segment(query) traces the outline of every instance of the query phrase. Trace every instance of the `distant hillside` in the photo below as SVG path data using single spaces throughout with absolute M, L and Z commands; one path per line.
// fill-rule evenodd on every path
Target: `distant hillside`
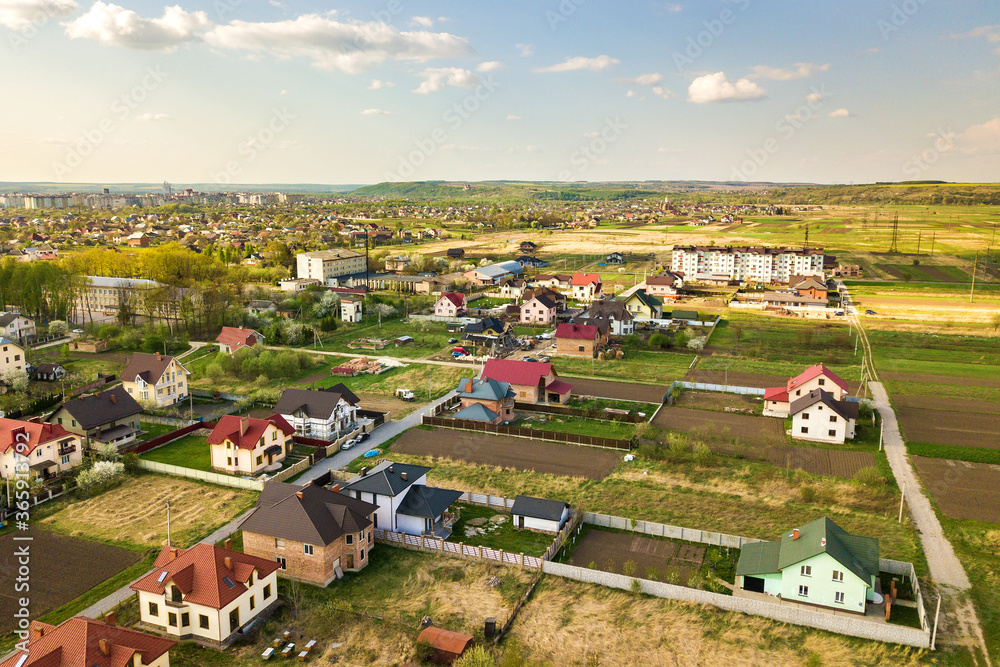
M 850 185 L 813 186 L 788 188 L 780 186 L 770 190 L 770 199 L 792 204 L 844 204 L 861 205 L 898 204 L 931 205 L 951 204 L 966 205 L 1000 205 L 1000 184 L 965 184 L 934 182 L 903 182 Z
M 0 182 L 0 193 L 60 194 L 71 193 L 100 193 L 106 187 L 113 194 L 153 194 L 163 192 L 163 183 L 65 183 L 43 182 Z M 175 193 L 189 187 L 197 192 L 278 192 L 302 194 L 320 194 L 343 193 L 358 188 L 357 184 L 332 185 L 326 184 L 238 184 L 222 185 L 215 183 L 179 183 L 171 183 Z

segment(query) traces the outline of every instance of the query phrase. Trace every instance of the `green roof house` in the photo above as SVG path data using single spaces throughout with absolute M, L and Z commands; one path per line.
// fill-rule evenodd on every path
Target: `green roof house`
M 824 517 L 783 534 L 780 541 L 744 544 L 736 572 L 736 587 L 749 592 L 764 593 L 802 604 L 836 609 L 864 615 L 867 601 L 873 600 L 875 581 L 879 571 L 879 548 L 877 539 L 849 534 L 830 520 Z

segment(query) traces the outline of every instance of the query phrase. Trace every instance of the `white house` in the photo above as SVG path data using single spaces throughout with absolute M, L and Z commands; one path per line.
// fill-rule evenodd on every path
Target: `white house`
M 796 400 L 816 389 L 823 389 L 833 395 L 834 399 L 840 401 L 845 399 L 849 392 L 847 383 L 821 363 L 810 367 L 797 376 L 790 378 L 784 387 L 765 388 L 763 415 L 784 418 L 790 416 L 791 402 Z
M 134 353 L 130 358 L 121 376 L 122 383 L 129 395 L 138 400 L 153 402 L 158 407 L 165 407 L 174 405 L 187 398 L 187 376 L 191 374 L 175 357 L 158 354 Z
M 854 439 L 859 406 L 857 402 L 837 401 L 832 394 L 822 389 L 815 389 L 806 395 L 793 401 L 790 410 L 792 418 L 792 438 L 797 439 L 842 444 L 848 439 Z
M 177 643 L 172 640 L 154 636 L 116 625 L 115 613 L 109 613 L 103 621 L 80 616 L 69 619 L 57 626 L 37 621 L 31 621 L 26 634 L 26 641 L 4 660 L 0 660 L 0 667 L 60 667 L 72 665 L 138 667 L 170 667 L 169 652 Z
M 537 498 L 521 495 L 517 495 L 511 511 L 513 524 L 517 528 L 544 532 L 557 533 L 569 517 L 569 506 L 564 502 Z
M 154 562 L 154 570 L 130 586 L 138 595 L 140 623 L 172 638 L 193 640 L 223 649 L 233 640 L 238 631 L 277 603 L 277 577 L 278 563 L 232 550 L 228 539 L 225 548 L 200 542 L 189 549 L 166 546 Z
M 22 341 L 29 336 L 34 336 L 36 333 L 36 326 L 34 320 L 23 315 L 16 313 L 6 312 L 8 313 L 0 313 L 0 335 L 16 341 Z
M 6 373 L 19 370 L 26 371 L 26 357 L 24 348 L 13 341 L 1 335 L 0 336 L 0 376 Z
M 350 323 L 360 323 L 362 320 L 362 301 L 359 299 L 355 299 L 347 297 L 342 297 L 340 302 L 341 310 L 341 317 L 343 322 Z
M 59 424 L 31 422 L 4 418 L 0 418 L 0 479 L 12 479 L 18 476 L 32 473 L 44 478 L 67 471 L 81 464 L 83 447 L 80 435 L 68 431 Z
M 297 435 L 317 439 L 334 440 L 357 428 L 358 397 L 342 383 L 321 391 L 289 388 L 285 390 L 275 408 L 275 412 L 280 415 L 294 428 Z
M 466 308 L 465 297 L 464 293 L 454 292 L 444 292 L 438 299 L 433 308 L 434 315 L 440 317 L 455 317 L 465 312 Z
M 428 487 L 426 481 L 427 467 L 385 461 L 369 471 L 362 469 L 361 475 L 346 483 L 340 492 L 375 505 L 379 508 L 375 515 L 375 529 L 419 535 L 424 534 L 444 538 L 450 537 L 450 525 L 445 525 L 444 516 L 448 509 L 461 495 L 460 491 Z
M 570 284 L 573 298 L 579 301 L 588 302 L 593 301 L 597 296 L 601 294 L 602 286 L 602 281 L 599 273 L 574 273 Z

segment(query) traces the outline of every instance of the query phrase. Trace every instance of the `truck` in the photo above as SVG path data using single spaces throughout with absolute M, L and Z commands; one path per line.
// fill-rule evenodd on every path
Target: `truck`
M 412 390 L 403 388 L 397 388 L 395 392 L 395 397 L 404 401 L 411 402 L 415 400 L 415 396 Z

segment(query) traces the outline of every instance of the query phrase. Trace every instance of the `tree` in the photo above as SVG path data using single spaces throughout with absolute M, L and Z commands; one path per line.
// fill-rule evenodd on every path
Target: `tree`
M 48 329 L 49 334 L 53 336 L 64 336 L 68 330 L 68 326 L 66 320 L 53 320 L 49 322 Z
M 995 333 L 1000 327 L 1000 313 L 995 313 L 991 319 L 991 324 Z
M 22 393 L 26 392 L 30 384 L 30 380 L 26 371 L 22 368 L 14 368 L 6 371 L 0 375 L 0 382 L 9 386 L 14 390 Z

